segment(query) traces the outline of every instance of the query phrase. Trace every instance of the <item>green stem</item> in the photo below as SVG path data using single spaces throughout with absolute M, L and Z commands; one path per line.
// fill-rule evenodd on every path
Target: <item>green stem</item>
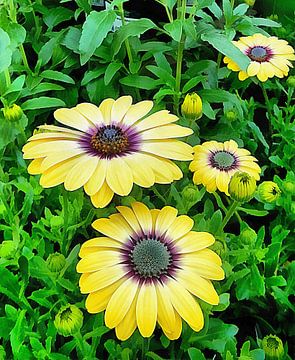
M 133 58 L 131 49 L 128 37 L 124 42 L 126 49 L 129 61 L 129 63 L 133 63 Z M 126 24 L 124 12 L 123 3 L 120 3 L 118 6 L 122 23 L 122 25 L 124 25 Z
M 20 52 L 22 57 L 23 63 L 28 73 L 31 74 L 32 72 L 29 66 L 26 54 L 22 43 L 21 45 L 20 43 L 19 48 Z
M 223 231 L 224 228 L 235 212 L 237 208 L 240 204 L 240 203 L 234 200 L 228 210 L 226 214 L 225 218 L 224 218 L 219 230 L 220 232 Z
M 74 335 L 74 337 L 76 341 L 76 343 L 78 347 L 81 352 L 81 354 L 85 355 L 85 351 L 83 339 L 81 334 L 80 331 Z
M 237 210 L 236 209 L 235 213 L 234 213 L 237 218 L 237 219 L 239 222 L 240 225 L 242 223 L 242 219 L 239 214 Z M 228 197 L 226 197 L 226 200 L 229 206 L 230 203 L 230 199 L 229 201 Z
M 162 200 L 163 203 L 166 204 L 166 200 L 164 196 L 163 197 L 157 189 L 155 185 L 154 187 L 153 185 L 152 190 L 159 199 Z
M 5 80 L 7 89 L 8 89 L 11 84 L 11 80 L 10 73 L 8 68 L 7 67 L 4 71 Z
M 265 101 L 268 115 L 269 125 L 270 139 L 272 136 L 273 132 L 271 120 L 272 116 L 272 110 L 268 95 L 266 90 L 264 84 L 261 83 L 260 82 L 262 91 Z
M 142 350 L 141 359 L 144 360 L 146 359 L 145 355 L 149 350 L 149 348 L 150 338 L 144 338 L 143 336 L 142 341 Z
M 66 257 L 66 254 L 68 246 L 67 244 L 68 240 L 67 234 L 68 228 L 68 224 L 69 208 L 69 204 L 68 195 L 67 191 L 66 191 L 63 186 L 62 190 L 63 202 L 63 215 L 64 219 L 63 236 L 61 247 L 61 251 Z

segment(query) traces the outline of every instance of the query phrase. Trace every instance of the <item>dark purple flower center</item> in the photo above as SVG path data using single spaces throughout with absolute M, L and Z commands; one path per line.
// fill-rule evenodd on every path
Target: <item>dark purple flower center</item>
M 237 158 L 232 154 L 226 151 L 216 151 L 218 152 L 211 153 L 209 161 L 210 161 L 211 166 L 218 169 L 219 170 L 224 171 L 228 171 L 234 169 L 237 165 Z
M 268 48 L 261 46 L 255 46 L 250 49 L 249 50 L 247 54 L 250 59 L 254 61 L 261 62 L 269 61 L 268 60 L 271 54 L 271 52 Z
M 97 133 L 91 137 L 90 144 L 94 150 L 106 156 L 118 155 L 128 150 L 129 144 L 128 136 L 124 132 L 122 129 L 117 126 L 113 125 L 108 125 L 102 127 L 98 129 Z

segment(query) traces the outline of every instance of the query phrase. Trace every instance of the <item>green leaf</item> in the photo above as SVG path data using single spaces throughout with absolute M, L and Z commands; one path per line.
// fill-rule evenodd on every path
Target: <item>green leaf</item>
M 4 94 L 5 95 L 15 92 L 18 92 L 22 90 L 25 80 L 26 76 L 24 75 L 20 75 L 13 81 Z
M 35 95 L 43 92 L 54 91 L 58 91 L 66 89 L 62 86 L 57 84 L 45 82 L 42 83 L 38 84 L 35 88 L 30 91 L 31 96 L 32 95 Z
M 101 76 L 101 75 L 105 73 L 106 69 L 107 68 L 103 67 L 95 70 L 91 70 L 87 72 L 86 72 L 81 82 L 82 87 L 83 86 L 89 83 L 90 81 L 95 80 Z
M 150 90 L 154 89 L 158 86 L 159 82 L 159 80 L 155 80 L 151 78 L 146 76 L 142 76 L 134 74 L 135 75 L 129 75 L 121 79 L 120 78 L 120 83 L 124 85 L 129 85 L 127 86 L 143 89 Z
M 95 50 L 99 47 L 111 29 L 114 22 L 116 18 L 116 13 L 112 10 L 105 10 L 99 12 L 93 11 L 87 16 L 86 20 L 83 25 L 82 30 L 82 34 L 79 43 L 79 50 L 81 54 L 81 64 L 84 65 L 90 58 L 94 54 Z
M 168 32 L 172 39 L 178 42 L 180 42 L 182 34 L 182 29 L 183 25 L 181 20 L 177 19 L 178 20 L 175 20 L 171 23 L 166 24 L 164 25 L 164 29 Z
M 199 349 L 195 348 L 192 348 L 192 347 L 188 349 L 188 353 L 190 360 L 197 360 L 195 359 L 202 360 L 206 360 L 203 354 Z
M 49 79 L 51 80 L 55 80 L 71 84 L 75 84 L 75 82 L 70 76 L 58 71 L 52 70 L 46 70 L 42 72 L 41 72 L 40 76 L 43 78 Z
M 12 52 L 9 46 L 10 46 L 10 39 L 8 34 L 1 28 L 0 29 L 0 73 L 9 67 L 11 63 Z
M 71 10 L 64 7 L 57 6 L 59 7 L 55 7 L 51 8 L 43 18 L 44 23 L 51 29 L 55 26 L 63 22 L 64 21 L 70 20 L 74 16 L 74 12 Z
M 22 105 L 22 109 L 25 110 L 33 110 L 45 108 L 57 107 L 61 107 L 65 106 L 65 104 L 61 99 L 48 97 L 43 96 L 41 97 L 32 99 L 25 101 Z
M 283 276 L 279 275 L 280 276 L 274 276 L 267 278 L 266 279 L 266 284 L 268 287 L 273 286 L 286 286 L 287 284 L 287 282 Z
M 2 149 L 7 145 L 15 140 L 17 136 L 21 133 L 22 130 L 26 128 L 28 121 L 27 117 L 23 114 L 21 118 L 18 122 L 15 123 L 6 121 L 2 116 L 2 114 L 0 114 L 0 149 Z
M 6 29 L 6 31 L 8 34 L 10 38 L 10 46 L 11 50 L 13 50 L 18 46 L 23 43 L 24 43 L 26 36 L 26 31 L 24 27 L 16 23 L 10 23 Z
M 112 46 L 113 56 L 117 54 L 119 51 L 124 41 L 130 37 L 134 36 L 138 36 L 149 30 L 153 28 L 156 28 L 156 26 L 151 20 L 147 19 L 138 19 L 140 20 L 135 20 L 122 26 L 118 29 L 114 35 L 114 40 L 113 38 Z
M 165 359 L 155 353 L 151 351 L 148 351 L 145 355 L 145 357 L 150 358 L 154 360 L 163 360 Z
M 16 359 L 17 357 L 18 359 L 18 354 L 25 337 L 25 332 L 26 320 L 25 318 L 26 310 L 21 310 L 18 315 L 18 317 L 14 327 L 11 331 L 10 334 L 10 340 L 12 351 Z
M 256 264 L 253 264 L 250 269 L 250 273 L 248 274 L 243 278 L 237 281 L 236 286 L 236 295 L 238 300 L 240 300 L 249 299 L 257 296 L 261 296 L 265 295 L 265 289 L 264 278 L 260 273 Z
M 285 167 L 285 164 L 284 163 L 278 155 L 274 155 L 276 156 L 271 156 L 270 155 L 269 160 L 272 162 L 277 165 L 281 167 Z
M 230 303 L 230 294 L 228 293 L 224 293 L 220 295 L 219 296 L 219 304 L 213 307 L 213 311 L 223 311 L 229 307 Z
M 248 208 L 238 207 L 238 210 L 241 211 L 245 212 L 247 214 L 254 216 L 266 216 L 268 213 L 268 211 L 264 210 L 260 210 L 252 209 Z
M 252 24 L 256 26 L 260 26 L 277 27 L 281 27 L 281 24 L 278 23 L 274 21 L 269 19 L 253 17 L 251 20 Z
M 228 40 L 226 36 L 216 31 L 208 31 L 210 32 L 203 33 L 201 36 L 202 40 L 205 41 L 209 42 L 214 48 L 234 61 L 241 69 L 245 71 L 250 63 L 250 59 L 245 55 L 235 46 L 234 46 L 230 40 Z
M 245 4 L 239 4 L 235 9 L 234 7 L 233 14 L 233 15 L 240 16 L 245 15 L 249 7 L 248 5 L 244 3 Z
M 77 28 L 73 27 L 70 27 L 64 38 L 61 43 L 69 49 L 77 53 L 79 52 L 79 43 L 81 36 L 81 30 Z
M 104 79 L 105 85 L 108 85 L 111 81 L 117 72 L 122 68 L 123 64 L 121 63 L 115 62 L 111 62 L 107 67 L 105 71 Z
M 162 68 L 157 66 L 151 65 L 147 65 L 146 68 L 160 79 L 162 83 L 167 85 L 171 88 L 174 88 L 175 83 L 175 79 L 174 78 L 169 72 Z
M 204 79 L 204 77 L 202 76 L 195 76 L 185 83 L 184 87 L 183 85 L 182 93 L 185 94 L 188 92 Z
M 269 150 L 269 146 L 264 137 L 259 127 L 253 122 L 250 121 L 247 123 L 252 130 L 255 135 L 258 139 L 264 146 L 266 150 L 266 154 L 268 154 Z
M 204 102 L 205 101 L 206 101 L 210 103 L 222 103 L 228 101 L 235 105 L 236 109 L 242 117 L 243 112 L 240 99 L 234 94 L 232 94 L 227 91 L 220 89 L 203 89 L 205 90 L 200 90 L 198 93 Z

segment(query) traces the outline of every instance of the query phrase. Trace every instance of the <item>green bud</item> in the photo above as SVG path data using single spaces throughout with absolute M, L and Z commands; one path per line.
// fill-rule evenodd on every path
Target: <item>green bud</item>
M 293 88 L 295 88 L 295 76 L 289 76 L 286 81 L 288 87 Z
M 197 93 L 192 93 L 186 95 L 182 105 L 181 107 L 181 111 L 183 116 L 190 120 L 197 120 L 201 118 L 202 116 L 202 101 L 200 97 Z
M 274 21 L 278 21 L 279 19 L 277 14 L 273 14 L 268 17 L 269 19 Z
M 231 122 L 236 120 L 237 118 L 237 114 L 235 110 L 229 110 L 225 112 L 225 118 L 229 121 Z
M 64 267 L 66 263 L 66 260 L 63 254 L 56 252 L 57 253 L 50 254 L 46 261 L 48 269 L 52 272 L 60 272 Z
M 252 229 L 250 227 L 243 230 L 240 235 L 240 239 L 242 243 L 248 245 L 252 245 L 256 242 L 257 236 L 256 232 Z
M 277 184 L 271 181 L 264 181 L 264 182 L 260 184 L 258 188 L 258 192 L 260 199 L 264 202 L 268 203 L 272 203 L 276 201 L 280 196 L 281 195 L 281 191 Z
M 293 195 L 295 194 L 295 183 L 291 181 L 284 181 L 283 183 L 283 187 L 285 191 Z
M 247 173 L 243 172 L 236 172 L 230 179 L 228 191 L 232 199 L 239 202 L 246 202 L 252 199 L 256 190 L 256 182 L 255 178 Z
M 210 246 L 210 249 L 213 251 L 222 258 L 223 255 L 225 251 L 224 246 L 221 241 L 216 240 L 212 246 Z
M 284 349 L 283 344 L 280 338 L 274 335 L 268 335 L 263 338 L 262 343 L 262 349 L 264 350 L 265 354 L 265 360 L 280 360 L 283 358 L 284 354 Z
M 6 240 L 8 241 L 3 241 L 0 245 L 0 257 L 7 259 L 10 259 L 14 257 L 15 255 L 16 249 L 17 251 L 17 246 L 14 241 L 10 240 Z
M 245 3 L 250 6 L 254 6 L 256 0 L 244 0 Z
M 9 121 L 17 121 L 21 118 L 23 113 L 21 107 L 15 104 L 11 105 L 13 106 L 8 107 L 4 107 L 2 110 L 3 114 L 5 119 Z
M 65 336 L 63 337 L 72 336 L 79 332 L 83 324 L 83 314 L 82 312 L 77 306 L 68 304 L 67 305 L 62 307 L 59 311 L 55 317 L 54 322 L 54 324 L 59 334 Z
M 190 203 L 197 201 L 199 197 L 199 191 L 197 187 L 193 185 L 187 185 L 182 191 L 181 193 L 184 200 L 185 201 L 192 202 Z

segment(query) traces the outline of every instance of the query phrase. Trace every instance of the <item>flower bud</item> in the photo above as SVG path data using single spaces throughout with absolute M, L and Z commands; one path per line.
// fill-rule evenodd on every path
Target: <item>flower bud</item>
M 249 227 L 249 228 L 244 229 L 240 234 L 240 239 L 243 244 L 248 245 L 253 245 L 255 242 L 257 238 L 257 235 L 255 231 Z
M 284 180 L 283 185 L 284 190 L 292 195 L 294 195 L 295 193 L 295 183 L 291 181 L 285 181 Z
M 66 259 L 65 259 L 64 255 L 56 252 L 57 253 L 50 254 L 46 261 L 48 269 L 52 272 L 60 272 L 64 267 L 66 263 Z
M 65 337 L 74 335 L 75 334 L 80 330 L 83 324 L 83 314 L 82 312 L 77 306 L 68 304 L 61 308 L 55 317 L 54 322 L 54 324 L 59 334 L 65 336 Z
M 286 81 L 288 87 L 293 88 L 295 88 L 295 76 L 289 76 Z
M 5 106 L 2 110 L 3 114 L 5 119 L 9 121 L 17 121 L 21 118 L 23 113 L 21 107 L 15 104 L 11 105 L 13 106 L 8 107 Z
M 202 101 L 200 97 L 197 93 L 192 93 L 186 95 L 182 105 L 181 108 L 182 115 L 186 118 L 190 120 L 198 120 L 202 115 Z
M 198 200 L 199 196 L 199 191 L 197 187 L 193 185 L 188 185 L 186 186 L 185 186 L 181 193 L 184 200 L 190 202 L 194 202 Z
M 236 120 L 237 119 L 237 115 L 236 111 L 232 109 L 233 110 L 229 110 L 225 112 L 225 118 L 229 121 L 231 122 Z
M 17 249 L 17 246 L 15 242 L 11 240 L 6 240 L 8 241 L 3 241 L 0 245 L 0 257 L 7 259 L 10 259 L 14 257 Z
M 258 188 L 258 192 L 260 199 L 264 202 L 270 203 L 274 202 L 280 197 L 281 191 L 277 184 L 271 181 L 264 181 L 264 182 L 260 184 Z
M 256 179 L 247 173 L 243 172 L 236 172 L 231 178 L 229 184 L 229 188 L 228 190 L 230 195 L 233 200 L 240 202 L 244 202 L 249 201 L 253 197 L 256 190 Z
M 267 17 L 267 18 L 274 21 L 278 21 L 279 19 L 277 14 L 273 14 Z
M 280 338 L 274 335 L 268 335 L 263 338 L 262 343 L 262 349 L 264 350 L 265 354 L 265 360 L 279 360 L 283 358 L 284 354 L 284 349 L 283 344 Z
M 244 0 L 245 3 L 250 6 L 254 6 L 256 0 Z

